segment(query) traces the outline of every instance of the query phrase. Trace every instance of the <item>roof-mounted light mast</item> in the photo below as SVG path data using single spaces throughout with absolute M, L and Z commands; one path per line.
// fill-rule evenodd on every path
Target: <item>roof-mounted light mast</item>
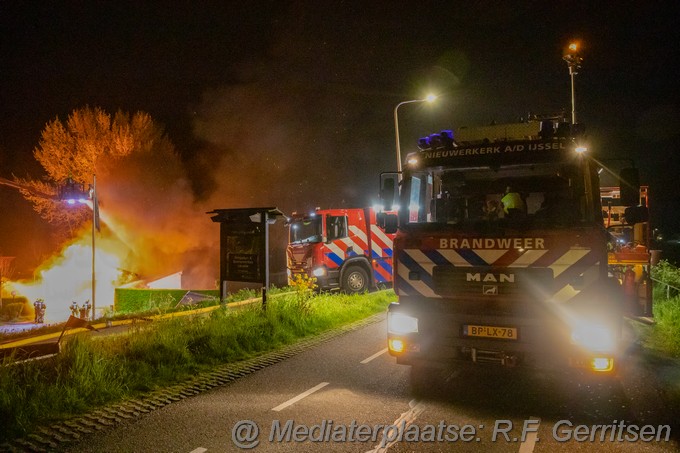
M 567 63 L 568 65 L 571 83 L 571 93 L 572 115 L 572 124 L 577 124 L 575 104 L 575 76 L 580 68 L 582 62 L 582 58 L 579 53 L 579 44 L 576 42 L 572 42 L 568 46 L 563 58 Z

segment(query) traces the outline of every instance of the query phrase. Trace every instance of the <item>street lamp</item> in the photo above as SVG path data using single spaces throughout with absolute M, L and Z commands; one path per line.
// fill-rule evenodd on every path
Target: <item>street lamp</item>
M 567 63 L 568 65 L 571 83 L 571 93 L 572 115 L 572 124 L 576 124 L 575 94 L 575 76 L 580 68 L 583 59 L 579 54 L 579 45 L 575 42 L 569 43 L 569 45 L 563 58 Z
M 397 169 L 399 173 L 402 171 L 402 164 L 400 146 L 399 128 L 398 121 L 398 111 L 399 107 L 405 104 L 426 102 L 430 103 L 437 99 L 437 95 L 429 94 L 426 98 L 406 101 L 401 102 L 396 105 L 394 109 L 395 134 L 396 136 L 396 147 Z
M 575 76 L 580 68 L 583 59 L 579 53 L 579 43 L 573 42 L 568 45 L 563 58 L 567 63 L 569 69 L 571 88 L 572 120 L 573 134 L 579 132 L 574 128 L 577 123 L 575 103 Z M 592 193 L 592 182 L 590 172 L 590 161 L 589 157 L 585 155 L 589 149 L 581 143 L 577 143 L 576 152 L 583 157 L 584 172 L 585 176 L 584 184 L 586 193 Z M 594 207 L 590 197 L 586 197 L 586 210 L 591 213 Z
M 69 205 L 74 205 L 78 203 L 85 204 L 88 198 L 92 201 L 92 218 L 91 247 L 91 290 L 92 312 L 91 319 L 95 320 L 96 292 L 95 261 L 95 252 L 96 248 L 95 241 L 95 229 L 99 230 L 99 221 L 98 202 L 96 190 L 96 175 L 93 175 L 93 182 L 88 191 L 86 191 L 83 184 L 75 183 L 70 177 L 61 189 L 60 198 Z

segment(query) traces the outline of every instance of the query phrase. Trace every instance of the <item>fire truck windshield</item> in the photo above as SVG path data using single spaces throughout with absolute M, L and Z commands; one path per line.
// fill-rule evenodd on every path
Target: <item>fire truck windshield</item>
M 299 243 L 322 242 L 321 225 L 321 217 L 314 217 L 310 218 L 297 218 L 290 221 L 289 228 L 290 235 L 289 242 L 292 244 Z
M 438 168 L 406 173 L 401 194 L 401 221 L 402 225 L 427 224 L 443 224 L 470 229 L 479 228 L 489 224 L 528 227 L 569 227 L 593 221 L 586 213 L 584 179 L 578 165 L 545 163 L 543 164 L 517 165 L 491 169 L 487 167 L 444 169 Z

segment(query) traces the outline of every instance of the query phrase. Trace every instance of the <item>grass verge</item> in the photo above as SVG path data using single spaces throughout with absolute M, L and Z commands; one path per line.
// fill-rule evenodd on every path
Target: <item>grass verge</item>
M 153 307 L 137 311 L 123 310 L 118 310 L 114 313 L 108 313 L 92 322 L 95 323 L 107 320 L 114 321 L 119 320 L 139 318 L 185 311 L 189 311 L 199 308 L 220 305 L 219 297 L 212 298 L 190 305 L 177 305 L 182 296 L 186 294 L 187 290 L 156 290 L 152 292 L 147 290 L 135 290 L 144 295 L 148 303 L 146 307 Z M 63 323 L 37 327 L 27 330 L 9 333 L 0 333 L 0 342 L 25 338 L 61 331 L 63 327 Z M 224 301 L 226 303 L 243 301 L 243 300 L 262 297 L 260 292 L 250 289 L 243 289 L 228 296 Z M 280 288 L 272 287 L 267 291 L 270 298 L 293 291 L 291 287 Z M 209 294 L 213 291 L 195 291 Z M 25 320 L 33 319 L 26 316 Z
M 48 359 L 17 364 L 4 363 L 0 370 L 0 417 L 3 421 L 3 428 L 0 432 L 0 442 L 26 435 L 36 428 L 83 413 L 100 405 L 132 397 L 151 390 L 177 383 L 223 363 L 246 359 L 282 347 L 303 338 L 336 328 L 385 310 L 394 297 L 392 290 L 362 295 L 325 294 L 313 296 L 300 292 L 269 300 L 266 312 L 257 304 L 236 310 L 221 308 L 205 316 L 195 316 L 141 325 L 126 335 L 95 337 L 84 334 L 76 335 L 65 344 L 60 354 Z
M 674 357 L 680 357 L 680 295 L 675 291 L 667 292 L 665 285 L 654 283 L 654 304 L 653 309 L 655 324 L 644 339 L 646 346 Z M 652 277 L 675 287 L 680 287 L 680 269 L 663 260 L 652 268 Z

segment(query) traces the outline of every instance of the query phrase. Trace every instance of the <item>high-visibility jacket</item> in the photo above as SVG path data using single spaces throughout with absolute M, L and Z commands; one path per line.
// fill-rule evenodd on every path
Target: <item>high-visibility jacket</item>
M 508 192 L 501 200 L 505 211 L 507 214 L 509 209 L 516 209 L 524 211 L 525 209 L 525 204 L 521 197 L 519 193 L 515 192 Z

